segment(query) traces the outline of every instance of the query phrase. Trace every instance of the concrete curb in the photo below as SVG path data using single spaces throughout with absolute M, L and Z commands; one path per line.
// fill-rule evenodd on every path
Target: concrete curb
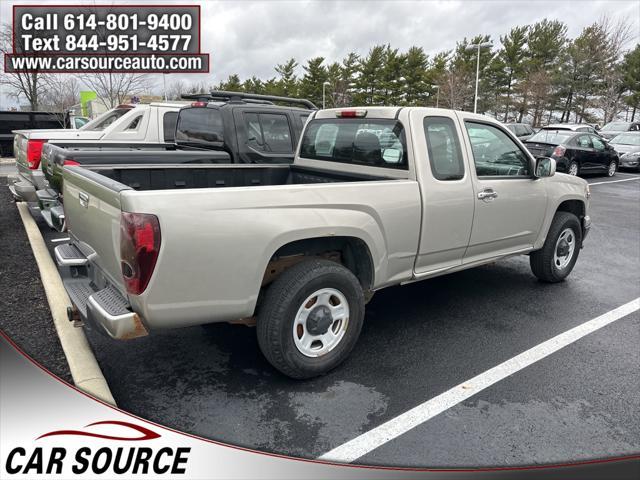
M 76 386 L 88 394 L 115 406 L 115 401 L 82 329 L 74 327 L 67 317 L 67 308 L 71 303 L 54 262 L 48 251 L 44 240 L 35 222 L 30 213 L 26 203 L 20 201 L 17 205 L 36 260 L 56 330 L 68 363 L 73 380 Z

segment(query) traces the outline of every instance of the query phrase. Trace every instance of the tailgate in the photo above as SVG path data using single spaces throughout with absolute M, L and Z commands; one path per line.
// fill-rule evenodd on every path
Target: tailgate
M 121 213 L 120 192 L 131 188 L 118 182 L 114 181 L 95 172 L 78 167 L 65 167 L 63 177 L 63 189 L 65 217 L 71 238 L 89 260 L 92 267 L 96 267 L 95 275 L 101 275 L 118 289 L 122 294 L 126 294 L 120 267 L 120 219 Z
M 16 132 L 14 139 L 14 155 L 16 162 L 16 166 L 19 172 L 26 173 L 30 173 L 28 164 L 27 159 L 27 146 L 28 138 L 26 133 Z

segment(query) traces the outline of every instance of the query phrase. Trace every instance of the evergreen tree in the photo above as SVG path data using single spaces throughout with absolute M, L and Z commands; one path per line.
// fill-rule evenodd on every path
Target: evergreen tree
M 381 105 L 384 99 L 383 80 L 383 73 L 385 65 L 385 55 L 386 47 L 383 45 L 376 45 L 371 49 L 366 57 L 359 60 L 358 65 L 358 76 L 355 81 L 356 89 L 354 96 L 354 103 L 357 105 Z
M 427 99 L 432 92 L 432 87 L 429 82 L 427 68 L 428 70 L 428 57 L 425 53 L 422 47 L 413 46 L 406 53 L 402 70 L 402 76 L 405 80 L 404 83 L 405 87 L 403 104 L 413 106 L 425 106 Z
M 327 79 L 327 73 L 326 69 L 323 65 L 324 57 L 316 57 L 307 61 L 307 63 L 303 68 L 305 73 L 300 83 L 300 94 L 302 97 L 310 100 L 320 107 L 322 104 L 322 94 L 323 84 Z
M 293 57 L 283 64 L 276 65 L 275 70 L 280 75 L 279 84 L 279 88 L 281 95 L 291 97 L 297 97 L 297 78 L 295 74 L 295 71 L 298 66 L 298 64 Z

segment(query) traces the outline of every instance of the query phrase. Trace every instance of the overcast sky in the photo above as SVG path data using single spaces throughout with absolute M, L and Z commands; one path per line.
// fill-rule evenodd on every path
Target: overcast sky
M 202 50 L 211 54 L 211 73 L 207 75 L 184 74 L 180 77 L 190 81 L 216 83 L 233 73 L 238 73 L 242 79 L 255 75 L 263 79 L 275 76 L 274 65 L 293 57 L 300 63 L 313 56 L 324 56 L 328 61 L 341 60 L 350 50 L 365 55 L 372 45 L 387 43 L 404 51 L 412 45 L 422 46 L 429 55 L 453 48 L 458 41 L 481 34 L 490 34 L 496 43 L 512 26 L 530 24 L 545 18 L 563 20 L 568 26 L 568 36 L 575 37 L 585 27 L 607 13 L 614 21 L 625 19 L 630 22 L 635 36 L 629 47 L 640 41 L 640 0 L 581 1 L 495 0 L 439 1 L 284 1 L 278 0 L 262 1 L 154 0 L 108 1 L 16 0 L 0 0 L 0 16 L 2 23 L 11 21 L 11 4 L 75 4 L 181 4 L 202 4 Z M 167 77 L 169 82 L 177 78 L 177 73 Z

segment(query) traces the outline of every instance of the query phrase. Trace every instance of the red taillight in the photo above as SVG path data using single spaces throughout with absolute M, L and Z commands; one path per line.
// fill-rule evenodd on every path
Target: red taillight
M 153 273 L 159 252 L 161 240 L 160 228 L 158 219 L 155 215 L 123 212 L 121 216 L 120 243 L 121 268 L 127 293 L 138 295 L 144 292 Z
M 192 102 L 191 105 L 193 107 L 205 107 L 209 104 L 207 102 L 203 101 L 195 101 L 197 102 Z
M 560 157 L 564 156 L 565 152 L 566 152 L 566 148 L 562 146 L 559 145 L 555 147 L 555 148 L 553 151 L 552 156 L 556 157 Z
M 81 164 L 77 162 L 69 159 L 65 159 L 63 165 L 66 166 L 78 166 Z
M 40 164 L 41 156 L 42 149 L 47 140 L 28 140 L 27 147 L 27 161 L 30 169 L 34 170 L 38 168 Z
M 336 117 L 341 118 L 362 118 L 366 116 L 367 112 L 367 110 L 363 109 L 359 109 L 357 110 L 347 110 L 337 111 L 336 113 Z

